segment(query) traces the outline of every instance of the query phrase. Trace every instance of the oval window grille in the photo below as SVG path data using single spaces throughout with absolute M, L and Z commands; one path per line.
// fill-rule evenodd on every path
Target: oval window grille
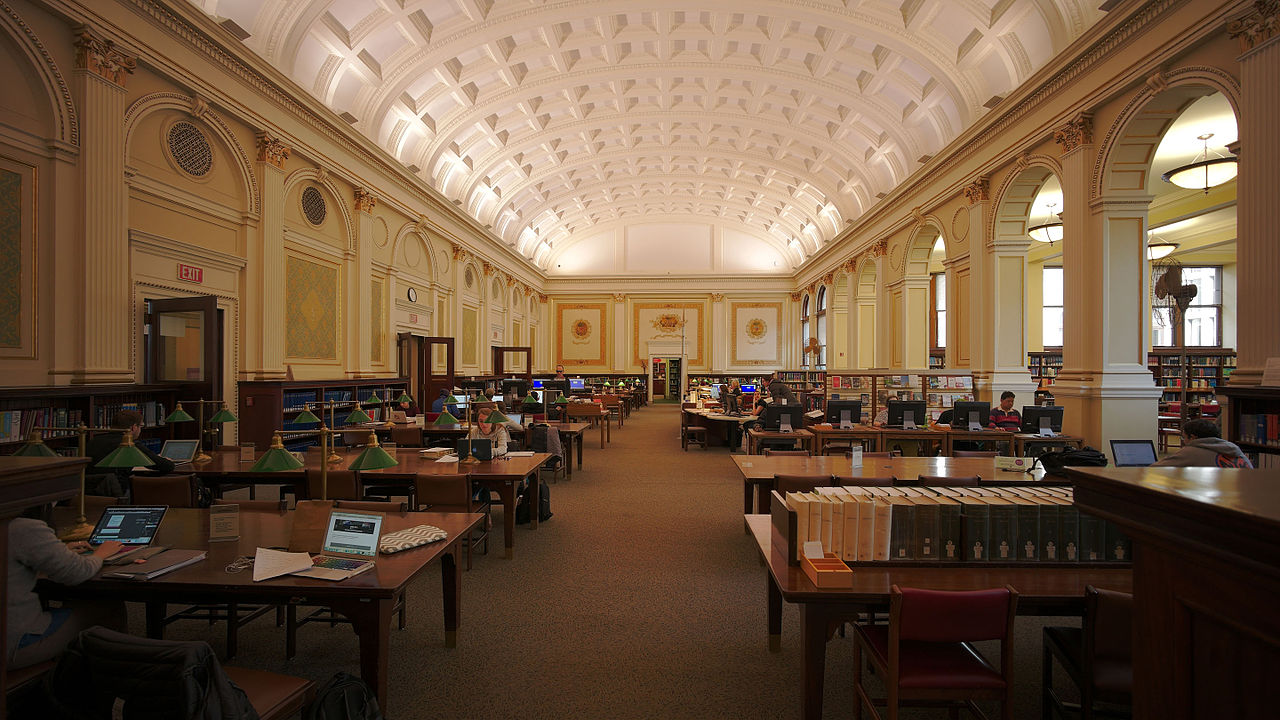
M 168 144 L 170 153 L 177 165 L 184 171 L 196 177 L 202 177 L 208 174 L 212 167 L 213 156 L 211 147 L 204 134 L 192 123 L 183 121 L 174 124 L 168 132 Z
M 308 221 L 314 225 L 320 225 L 324 222 L 327 210 L 325 200 L 321 192 L 317 189 L 313 187 L 307 187 L 302 193 L 301 199 L 302 209 L 304 214 Z

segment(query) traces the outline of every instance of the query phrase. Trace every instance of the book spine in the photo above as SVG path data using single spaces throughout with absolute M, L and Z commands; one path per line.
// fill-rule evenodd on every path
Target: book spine
M 858 553 L 859 531 L 859 507 L 858 500 L 852 496 L 845 495 L 841 497 L 844 508 L 844 519 L 841 557 L 846 561 L 859 561 Z
M 888 561 L 890 557 L 890 552 L 892 521 L 892 504 L 885 498 L 876 498 L 874 503 L 875 525 L 873 552 L 873 560 L 878 561 Z
M 938 558 L 943 561 L 959 561 L 963 559 L 962 507 L 959 503 L 939 504 L 938 549 Z
M 1020 504 L 1016 506 L 1017 512 L 1017 534 L 1018 547 L 1017 560 L 1024 562 L 1035 562 L 1039 560 L 1039 524 L 1040 506 L 1036 504 Z
M 820 530 L 820 539 L 824 553 L 832 551 L 833 546 L 832 535 L 834 515 L 833 513 L 834 507 L 829 497 L 824 494 L 818 494 L 817 497 L 819 502 L 821 527 Z
M 904 498 L 896 498 L 891 507 L 890 560 L 916 560 L 914 542 L 914 520 L 915 508 L 914 504 Z
M 915 558 L 921 560 L 938 560 L 939 515 L 940 506 L 925 497 L 922 501 L 916 505 L 914 511 L 914 536 Z
M 1104 521 L 1104 532 L 1107 550 L 1106 559 L 1110 561 L 1123 562 L 1128 562 L 1132 560 L 1132 549 L 1131 540 L 1122 532 L 1118 526 L 1109 521 Z
M 828 551 L 836 557 L 843 558 L 844 512 L 844 502 L 842 496 L 827 496 L 831 509 L 830 547 Z
M 962 500 L 961 510 L 963 527 L 962 542 L 964 560 L 986 561 L 989 556 L 989 506 L 976 499 L 966 498 Z
M 1080 557 L 1082 561 L 1096 562 L 1104 560 L 1106 556 L 1106 542 L 1103 522 L 1100 518 L 1083 512 L 1079 517 L 1080 539 Z
M 1044 503 L 1039 506 L 1039 516 L 1040 520 L 1038 540 L 1039 554 L 1042 561 L 1055 562 L 1060 559 L 1060 545 L 1059 528 L 1060 508 L 1055 504 Z
M 873 496 L 864 496 L 859 498 L 859 525 L 858 560 L 862 562 L 874 560 L 875 516 L 875 504 Z
M 1078 510 L 1074 506 L 1064 505 L 1059 505 L 1059 535 L 1060 539 L 1059 552 L 1059 561 L 1072 562 L 1077 562 L 1081 559 L 1080 554 L 1080 518 Z
M 994 504 L 989 509 L 989 532 L 990 540 L 989 553 L 992 560 L 1002 562 L 1011 562 L 1015 560 L 1017 555 L 1016 516 L 1017 507 L 1012 504 Z

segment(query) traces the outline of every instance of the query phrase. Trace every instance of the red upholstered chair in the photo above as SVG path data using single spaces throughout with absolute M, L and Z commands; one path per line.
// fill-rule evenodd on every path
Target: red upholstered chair
M 887 718 L 897 720 L 899 706 L 916 702 L 925 704 L 952 703 L 954 707 L 966 707 L 978 717 L 986 718 L 974 701 L 979 700 L 999 700 L 1002 720 L 1013 720 L 1011 693 L 1013 683 L 1012 635 L 1018 595 L 1013 588 L 955 592 L 907 588 L 892 585 L 889 625 L 856 625 L 855 719 L 861 720 L 864 705 L 879 720 L 875 703 L 887 704 Z M 862 658 L 863 654 L 887 686 L 887 699 L 871 699 L 862 683 Z M 999 640 L 1001 658 L 998 668 L 980 654 L 971 642 Z
M 1080 720 L 1091 720 L 1096 716 L 1131 717 L 1128 706 L 1132 704 L 1132 623 L 1133 595 L 1126 593 L 1098 589 L 1087 585 L 1085 614 L 1081 628 L 1049 626 L 1043 629 L 1042 694 L 1042 718 L 1068 717 L 1068 711 L 1079 714 Z M 1079 689 L 1081 700 L 1080 705 L 1064 702 L 1052 688 L 1053 662 L 1055 657 Z

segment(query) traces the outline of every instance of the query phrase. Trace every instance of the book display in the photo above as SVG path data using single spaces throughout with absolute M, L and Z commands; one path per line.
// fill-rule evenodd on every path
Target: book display
M 1028 369 L 1032 377 L 1038 384 L 1038 389 L 1047 389 L 1053 385 L 1063 365 L 1063 355 L 1060 348 L 1055 350 L 1028 352 Z
M 1217 389 L 1225 385 L 1236 365 L 1235 351 L 1219 348 L 1201 348 L 1184 350 L 1168 349 L 1151 350 L 1148 354 L 1148 368 L 1152 372 L 1155 384 L 1163 389 L 1161 404 L 1178 403 L 1203 404 L 1216 402 Z
M 381 418 L 382 406 L 373 407 L 372 402 L 396 398 L 408 388 L 408 380 L 403 378 L 383 378 L 379 379 L 315 381 L 243 381 L 239 383 L 240 409 L 239 415 L 240 443 L 252 443 L 259 449 L 268 448 L 274 431 L 283 430 L 282 439 L 289 450 L 301 450 L 318 442 L 317 423 L 297 423 L 294 418 L 305 410 L 310 410 L 329 426 L 331 410 L 334 417 L 334 425 L 341 425 L 348 414 L 365 402 L 371 406 L 362 408 L 374 421 Z
M 107 427 L 115 413 L 121 410 L 136 410 L 142 414 L 144 429 L 141 444 L 158 446 L 160 439 L 168 437 L 165 419 L 180 399 L 180 387 L 171 385 L 105 385 L 101 386 L 73 386 L 0 388 L 0 453 L 12 452 L 25 443 L 34 427 L 72 428 L 82 424 L 92 427 Z M 41 434 L 45 442 L 56 451 L 75 454 L 77 448 L 75 432 L 45 429 Z

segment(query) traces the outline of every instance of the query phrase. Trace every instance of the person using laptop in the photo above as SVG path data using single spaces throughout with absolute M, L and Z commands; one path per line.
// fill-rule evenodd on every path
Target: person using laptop
M 119 446 L 125 432 L 130 433 L 135 443 L 142 431 L 143 419 L 141 413 L 135 410 L 126 409 L 115 412 L 109 426 L 120 431 L 92 435 L 85 452 L 91 459 L 89 473 L 97 473 L 94 483 L 89 480 L 95 475 L 86 476 L 86 492 L 90 494 L 115 497 L 128 497 L 130 493 L 129 479 L 131 475 L 166 475 L 174 472 L 175 464 L 170 460 L 141 445 L 136 447 L 154 463 L 144 471 L 135 471 L 130 468 L 120 468 L 112 472 L 95 471 L 94 467 Z
M 10 669 L 26 667 L 55 658 L 83 630 L 97 624 L 120 630 L 125 630 L 126 613 L 122 602 L 97 599 L 90 601 L 64 601 L 60 607 L 44 610 L 39 595 L 34 590 L 38 576 L 44 576 L 57 583 L 75 585 L 88 580 L 100 571 L 104 560 L 122 549 L 121 542 L 109 541 L 92 548 L 90 554 L 79 554 L 90 549 L 88 542 L 65 544 L 59 541 L 49 523 L 52 517 L 52 505 L 39 505 L 10 522 L 8 532 L 7 654 Z
M 1182 446 L 1178 452 L 1154 463 L 1153 466 L 1179 467 L 1200 467 L 1253 468 L 1252 463 L 1236 444 L 1222 438 L 1218 424 L 1208 419 L 1201 418 L 1185 421 L 1182 430 Z
M 468 434 L 468 439 L 490 439 L 493 457 L 498 457 L 506 454 L 509 441 L 509 431 L 504 423 L 488 423 L 481 419 L 473 424 Z

